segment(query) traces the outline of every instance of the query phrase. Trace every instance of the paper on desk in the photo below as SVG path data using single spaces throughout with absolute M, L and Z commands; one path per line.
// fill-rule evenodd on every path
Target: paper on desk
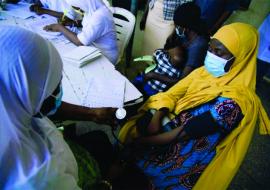
M 35 14 L 29 11 L 19 10 L 21 9 L 14 9 L 16 10 L 8 11 L 2 11 L 11 16 L 12 16 L 23 19 L 26 19 L 30 17 L 35 16 Z
M 62 84 L 63 88 L 63 101 L 67 101 L 66 102 L 78 105 L 82 105 L 82 102 L 84 98 L 87 94 L 88 85 L 88 81 L 84 74 L 83 70 L 68 65 L 64 65 L 63 74 Z
M 36 21 L 31 21 L 27 23 L 27 25 L 29 28 L 31 30 L 36 33 L 37 33 L 47 39 L 51 39 L 59 37 L 62 34 L 59 32 L 55 32 L 45 31 L 43 28 L 47 25 L 53 24 L 57 23 L 57 19 L 53 17 L 47 16 L 45 17 L 40 17 L 35 20 Z
M 26 11 L 31 11 L 29 10 L 31 5 L 32 4 L 27 3 L 19 2 L 16 4 L 7 3 L 5 6 L 5 9 L 9 11 L 15 10 L 16 9 L 20 9 Z
M 63 74 L 62 82 L 63 94 L 62 100 L 69 103 L 77 105 L 81 105 L 81 101 L 79 97 L 77 95 L 73 89 L 73 88 L 71 84 L 65 74 Z
M 87 91 L 87 95 L 84 99 L 82 103 L 83 106 L 94 108 L 103 107 L 110 107 L 119 108 L 123 107 L 124 102 L 125 86 L 125 81 L 112 78 L 109 81 L 105 78 L 92 78 L 92 79 L 89 83 L 88 89 Z
M 34 12 L 30 12 L 29 7 L 30 5 L 25 4 L 21 3 L 23 4 L 17 3 L 19 4 L 6 4 L 5 8 L 6 10 L 2 12 L 4 12 L 9 15 L 15 17 L 23 19 L 28 19 L 26 18 L 32 17 L 36 15 Z
M 68 52 L 64 55 L 63 56 L 63 57 L 74 60 L 78 61 L 83 59 L 89 55 L 96 52 L 100 52 L 99 51 L 96 47 L 90 46 L 79 46 L 75 48 L 72 51 Z
M 78 46 L 80 47 L 76 47 L 70 51 L 67 52 L 62 56 L 65 61 L 72 64 L 77 67 L 81 67 L 86 65 L 86 64 L 90 63 L 94 60 L 101 56 L 102 55 L 99 49 L 96 48 L 92 46 Z

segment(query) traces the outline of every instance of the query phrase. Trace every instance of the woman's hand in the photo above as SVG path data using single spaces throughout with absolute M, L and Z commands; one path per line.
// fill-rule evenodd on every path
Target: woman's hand
M 107 124 L 113 127 L 115 127 L 117 124 L 117 120 L 115 115 L 117 108 L 93 108 L 93 110 L 91 112 L 91 118 L 93 113 L 95 114 L 95 117 L 93 117 L 93 121 L 97 123 L 103 124 Z
M 43 28 L 45 31 L 58 32 L 62 32 L 62 29 L 65 27 L 63 25 L 59 24 L 50 24 L 52 25 L 48 25 Z

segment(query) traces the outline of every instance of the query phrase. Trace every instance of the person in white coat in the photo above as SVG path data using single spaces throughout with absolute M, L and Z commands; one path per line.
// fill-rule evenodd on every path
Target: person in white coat
M 78 34 L 72 32 L 61 24 L 54 24 L 46 26 L 44 29 L 50 31 L 61 32 L 72 42 L 76 45 L 80 46 L 82 45 L 86 46 L 93 45 L 100 49 L 105 56 L 114 64 L 116 64 L 118 57 L 119 53 L 117 43 L 117 37 L 114 23 L 112 14 L 106 5 L 100 0 L 66 0 L 67 3 L 74 8 L 77 12 L 81 12 L 83 14 L 82 27 L 82 31 Z
M 39 0 L 37 1 L 31 2 L 33 3 L 30 7 L 30 11 L 32 11 L 39 15 L 46 14 L 53 16 L 59 19 L 60 21 L 69 25 L 74 24 L 76 24 L 77 23 L 72 21 L 80 20 L 83 18 L 82 17 L 74 11 L 71 7 L 66 1 L 67 0 Z

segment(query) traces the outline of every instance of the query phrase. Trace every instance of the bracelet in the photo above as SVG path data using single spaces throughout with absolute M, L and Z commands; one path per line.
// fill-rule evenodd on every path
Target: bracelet
M 105 184 L 109 189 L 110 190 L 112 190 L 112 185 L 109 181 L 105 180 L 101 180 L 100 182 L 101 184 Z

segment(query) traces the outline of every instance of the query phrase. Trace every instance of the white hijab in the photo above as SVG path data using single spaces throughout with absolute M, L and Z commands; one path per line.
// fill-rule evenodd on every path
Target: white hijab
M 18 27 L 6 26 L 1 25 L 0 30 L 0 119 L 0 189 L 46 189 L 49 187 L 55 187 L 54 183 L 51 178 L 59 179 L 67 175 L 64 173 L 68 170 L 76 174 L 76 164 L 72 154 L 51 122 L 45 117 L 41 119 L 34 117 L 40 111 L 43 101 L 54 91 L 61 80 L 62 64 L 60 57 L 56 50 L 53 46 L 38 35 Z M 57 159 L 61 159 L 62 161 L 69 160 L 74 169 L 70 169 L 65 164 L 57 163 Z M 61 156 L 60 151 L 64 154 L 63 158 L 57 158 L 57 155 Z M 57 187 L 62 187 L 58 183 Z M 57 147 L 59 150 L 53 150 Z M 58 142 L 58 145 L 53 144 Z
M 69 5 L 77 7 L 84 11 L 85 13 L 91 15 L 97 10 L 103 6 L 105 6 L 103 2 L 100 0 L 66 0 L 66 1 Z
M 68 18 L 73 19 L 73 20 L 76 19 L 81 18 L 71 7 L 66 1 L 67 0 L 40 0 L 40 1 L 44 7 L 44 8 L 59 12 L 64 12 Z

